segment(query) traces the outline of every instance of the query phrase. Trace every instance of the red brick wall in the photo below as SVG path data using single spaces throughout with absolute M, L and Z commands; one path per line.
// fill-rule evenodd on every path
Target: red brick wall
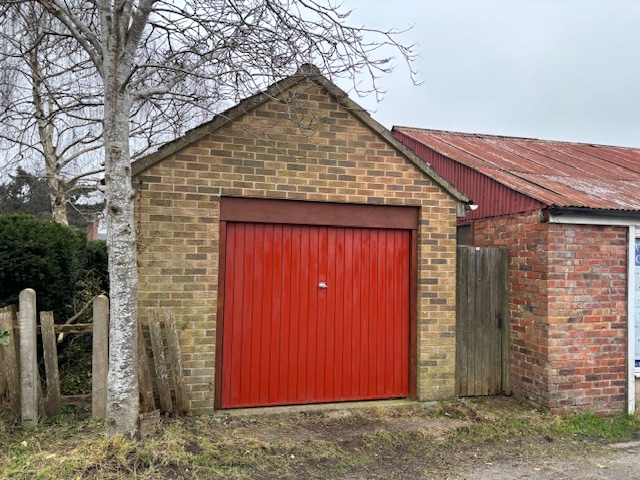
M 509 249 L 511 364 L 513 396 L 524 399 L 554 413 L 587 410 L 605 414 L 624 412 L 626 392 L 626 229 L 619 227 L 550 224 L 542 221 L 540 211 L 476 221 L 474 225 L 474 243 L 479 246 L 501 246 Z
M 626 307 L 627 264 L 626 229 L 622 227 L 582 226 L 549 224 L 549 267 L 548 290 L 549 322 L 549 378 L 550 408 L 553 412 L 571 410 L 589 410 L 605 413 L 620 413 L 624 411 L 626 395 Z

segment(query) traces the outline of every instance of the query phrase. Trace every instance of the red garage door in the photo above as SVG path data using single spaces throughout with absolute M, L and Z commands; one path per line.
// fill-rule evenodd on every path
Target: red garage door
M 410 231 L 398 229 L 334 227 L 262 223 L 227 222 L 224 244 L 224 284 L 221 381 L 219 404 L 223 408 L 276 405 L 406 397 L 409 392 L 409 339 Z

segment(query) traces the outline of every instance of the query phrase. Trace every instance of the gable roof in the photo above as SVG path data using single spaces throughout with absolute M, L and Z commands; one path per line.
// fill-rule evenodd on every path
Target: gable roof
M 545 140 L 452 132 L 395 126 L 393 132 L 410 139 L 507 187 L 551 207 L 581 208 L 603 210 L 640 211 L 640 149 Z
M 235 106 L 217 115 L 211 120 L 187 132 L 182 136 L 161 146 L 157 151 L 137 160 L 132 163 L 132 176 L 137 175 L 180 150 L 189 146 L 206 136 L 232 123 L 247 113 L 307 80 L 311 81 L 322 88 L 340 104 L 365 125 L 411 162 L 419 169 L 454 198 L 462 203 L 470 204 L 471 200 L 440 175 L 429 165 L 424 162 L 409 148 L 395 138 L 390 131 L 370 117 L 365 110 L 349 98 L 346 93 L 321 74 L 318 68 L 309 64 L 305 64 L 293 75 L 271 85 L 265 90 L 245 99 Z

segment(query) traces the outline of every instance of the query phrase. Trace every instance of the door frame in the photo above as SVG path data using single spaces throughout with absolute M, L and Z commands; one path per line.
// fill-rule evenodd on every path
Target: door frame
M 409 275 L 409 399 L 415 399 L 417 390 L 417 310 L 418 252 L 418 227 L 420 215 L 420 206 L 398 206 L 330 203 L 305 201 L 235 197 L 221 197 L 220 202 L 218 281 L 216 329 L 215 375 L 214 384 L 214 409 L 220 409 L 222 396 L 222 372 L 224 316 L 227 222 L 267 223 L 340 227 L 395 229 L 410 231 Z

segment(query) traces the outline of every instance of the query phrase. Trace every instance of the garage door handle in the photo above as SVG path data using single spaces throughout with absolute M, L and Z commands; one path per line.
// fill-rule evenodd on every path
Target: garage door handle
M 327 289 L 328 287 L 326 283 L 324 282 L 320 282 L 318 285 L 319 288 L 323 289 Z

